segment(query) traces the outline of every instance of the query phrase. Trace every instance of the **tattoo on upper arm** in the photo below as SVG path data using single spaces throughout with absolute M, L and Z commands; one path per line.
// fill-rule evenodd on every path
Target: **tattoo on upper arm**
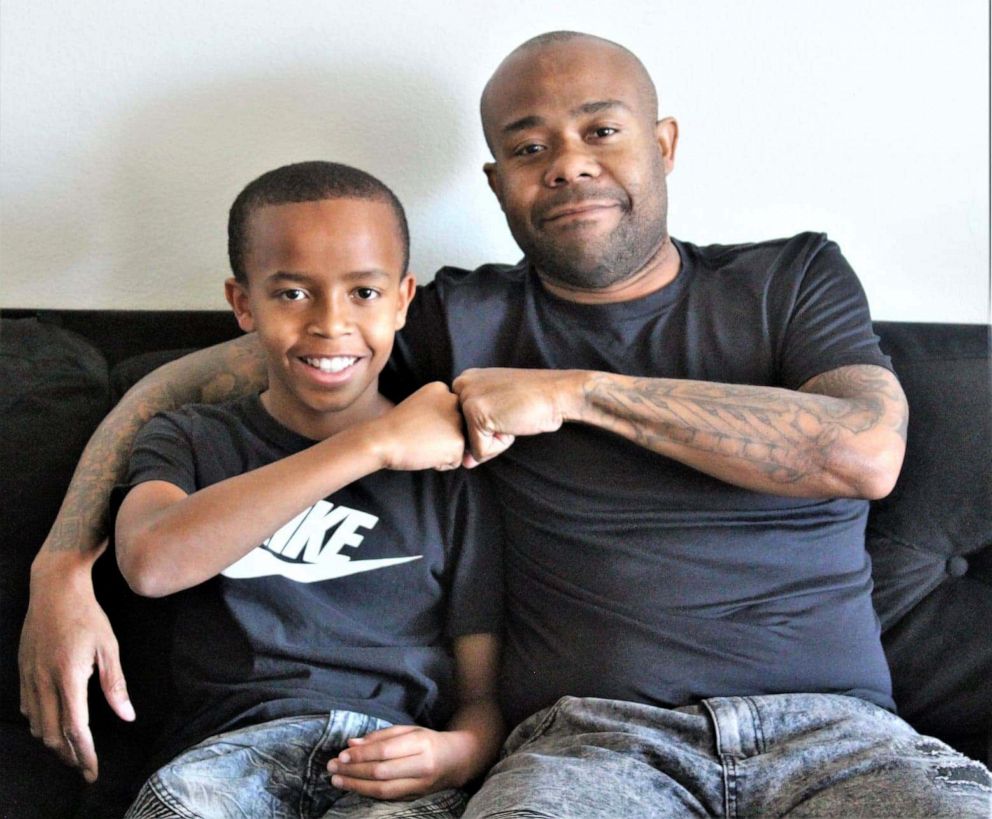
M 747 463 L 776 483 L 799 483 L 829 462 L 840 436 L 869 432 L 885 424 L 905 438 L 905 404 L 897 380 L 885 369 L 873 366 L 849 366 L 813 378 L 799 391 L 742 385 L 664 379 L 596 377 L 587 382 L 586 398 L 589 405 L 605 410 L 608 427 L 646 447 L 662 452 L 671 444 Z

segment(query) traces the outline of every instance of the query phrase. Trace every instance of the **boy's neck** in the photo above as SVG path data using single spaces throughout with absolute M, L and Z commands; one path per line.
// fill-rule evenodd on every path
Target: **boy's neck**
M 393 403 L 379 392 L 377 384 L 373 384 L 365 394 L 344 409 L 322 412 L 303 406 L 300 402 L 283 400 L 278 389 L 270 388 L 261 394 L 260 399 L 263 407 L 270 416 L 283 426 L 298 434 L 315 441 L 323 440 L 348 428 L 380 416 L 393 407 Z

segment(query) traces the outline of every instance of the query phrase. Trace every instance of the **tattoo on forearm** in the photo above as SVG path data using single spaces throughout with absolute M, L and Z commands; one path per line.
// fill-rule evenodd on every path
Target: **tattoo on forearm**
M 885 423 L 905 439 L 906 415 L 899 386 L 886 370 L 872 366 L 849 366 L 815 377 L 799 392 L 773 388 L 662 379 L 620 379 L 607 375 L 592 378 L 586 387 L 586 404 L 602 412 L 608 428 L 646 447 L 662 452 L 674 445 L 747 464 L 774 483 L 788 484 L 802 481 L 828 463 L 841 436 L 868 432 Z

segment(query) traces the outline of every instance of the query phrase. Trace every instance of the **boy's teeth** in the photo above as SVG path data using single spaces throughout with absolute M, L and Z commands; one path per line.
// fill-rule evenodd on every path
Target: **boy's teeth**
M 354 364 L 357 360 L 357 357 L 349 356 L 338 356 L 334 357 L 305 357 L 304 361 L 311 366 L 316 368 L 326 373 L 334 373 L 339 372 Z

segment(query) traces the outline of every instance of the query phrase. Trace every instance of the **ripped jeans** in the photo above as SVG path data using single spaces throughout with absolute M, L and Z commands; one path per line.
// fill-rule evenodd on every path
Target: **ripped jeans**
M 465 818 L 644 819 L 691 816 L 746 817 L 802 816 L 855 817 L 992 817 L 992 776 L 988 770 L 937 740 L 920 735 L 900 718 L 864 700 L 820 693 L 708 699 L 696 705 L 672 709 L 609 700 L 567 697 L 523 722 L 508 738 L 502 757 L 467 807 Z
M 325 766 L 346 745 L 347 739 L 387 727 L 389 723 L 370 716 L 346 711 L 334 711 L 322 716 L 283 718 L 214 736 L 179 755 L 149 778 L 126 814 L 126 819 L 340 819 L 453 819 L 460 816 L 466 798 L 461 790 L 444 790 L 410 801 L 382 801 L 335 789 Z

